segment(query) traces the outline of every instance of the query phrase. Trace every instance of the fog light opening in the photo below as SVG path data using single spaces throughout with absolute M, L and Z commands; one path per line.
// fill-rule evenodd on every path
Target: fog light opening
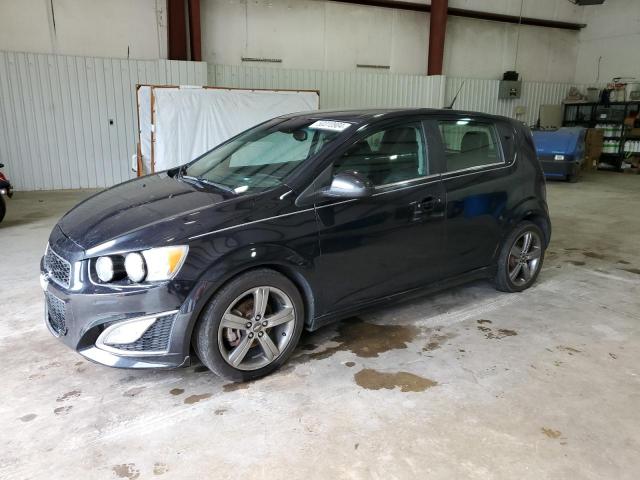
M 168 337 L 165 344 L 157 348 L 146 350 L 140 350 L 138 347 L 132 348 L 135 343 L 142 338 L 149 329 L 154 328 L 154 324 L 159 321 L 166 322 L 170 316 L 170 329 L 173 322 L 173 318 L 178 310 L 141 317 L 139 317 L 115 323 L 107 327 L 99 336 L 95 344 L 97 348 L 122 356 L 158 355 L 166 353 L 168 349 Z

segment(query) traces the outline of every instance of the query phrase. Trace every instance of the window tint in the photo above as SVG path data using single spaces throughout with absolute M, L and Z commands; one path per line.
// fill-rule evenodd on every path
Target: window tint
M 369 178 L 374 185 L 382 185 L 411 179 L 426 175 L 428 171 L 425 156 L 425 146 L 421 124 L 417 123 L 388 127 L 354 143 L 334 164 L 334 175 L 346 171 L 355 171 Z
M 438 121 L 444 145 L 448 172 L 503 162 L 497 142 L 496 127 L 492 124 L 465 120 L 450 121 Z

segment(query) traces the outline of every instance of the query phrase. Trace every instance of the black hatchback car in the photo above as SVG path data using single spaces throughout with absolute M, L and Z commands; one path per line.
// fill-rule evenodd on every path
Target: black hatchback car
M 532 285 L 540 271 L 551 233 L 544 180 L 529 130 L 520 123 L 503 117 L 447 110 L 417 109 L 317 112 L 278 117 L 242 133 L 182 167 L 126 182 L 89 198 L 67 213 L 53 230 L 41 266 L 41 279 L 46 298 L 46 323 L 55 336 L 87 358 L 109 366 L 133 368 L 168 368 L 188 365 L 194 352 L 211 371 L 234 381 L 249 380 L 270 373 L 288 360 L 304 328 L 312 330 L 361 310 L 415 293 L 441 289 L 477 278 L 492 278 L 500 291 L 518 292 Z

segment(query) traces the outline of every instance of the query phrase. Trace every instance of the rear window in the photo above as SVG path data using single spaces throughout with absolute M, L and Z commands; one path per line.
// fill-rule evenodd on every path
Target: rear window
M 499 148 L 497 131 L 494 124 L 463 119 L 457 120 L 442 120 L 438 121 L 439 128 L 445 149 L 447 172 L 451 172 L 500 163 L 504 162 Z

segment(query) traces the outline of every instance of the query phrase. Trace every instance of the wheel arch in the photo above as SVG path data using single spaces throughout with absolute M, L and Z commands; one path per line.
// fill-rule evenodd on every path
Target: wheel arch
M 210 299 L 222 288 L 237 277 L 253 270 L 268 269 L 278 272 L 292 282 L 299 292 L 303 300 L 304 306 L 304 322 L 305 328 L 310 326 L 315 314 L 316 306 L 314 289 L 305 272 L 310 271 L 311 265 L 308 261 L 301 262 L 301 257 L 294 255 L 282 256 L 282 248 L 289 253 L 293 253 L 285 247 L 275 249 L 271 248 L 263 249 L 260 258 L 253 259 L 244 249 L 221 259 L 207 269 L 200 279 L 183 305 L 191 309 L 191 319 L 184 339 L 190 344 L 195 327 L 198 322 Z M 238 262 L 239 258 L 253 260 L 249 261 Z M 267 250 L 270 254 L 266 255 Z
M 529 212 L 522 217 L 522 221 L 529 221 L 533 223 L 539 227 L 542 231 L 544 235 L 545 249 L 549 245 L 551 237 L 551 225 L 548 216 L 541 214 L 543 213 L 532 211 L 534 212 Z
M 538 226 L 542 231 L 544 235 L 545 249 L 549 244 L 551 239 L 552 229 L 546 205 L 543 201 L 535 197 L 528 197 L 513 208 L 508 215 L 509 220 L 503 233 L 502 241 L 504 241 L 511 231 L 522 221 L 530 221 Z

